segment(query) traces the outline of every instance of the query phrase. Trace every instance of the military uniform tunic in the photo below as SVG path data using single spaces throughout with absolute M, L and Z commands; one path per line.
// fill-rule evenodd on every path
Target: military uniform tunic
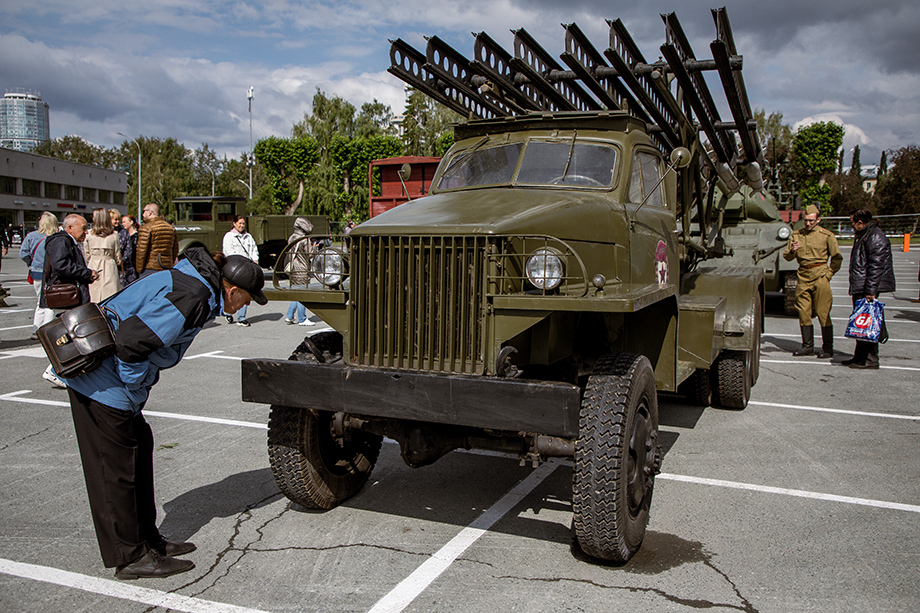
M 843 258 L 834 234 L 821 226 L 817 226 L 809 232 L 805 228 L 793 232 L 783 256 L 788 261 L 797 260 L 799 265 L 797 273 L 797 283 L 795 295 L 795 304 L 799 317 L 801 326 L 810 326 L 813 312 L 817 315 L 820 325 L 826 327 L 831 325 L 830 312 L 832 304 L 832 294 L 829 283 L 834 274 L 840 269 Z M 799 244 L 799 249 L 793 252 L 792 245 L 796 240 Z

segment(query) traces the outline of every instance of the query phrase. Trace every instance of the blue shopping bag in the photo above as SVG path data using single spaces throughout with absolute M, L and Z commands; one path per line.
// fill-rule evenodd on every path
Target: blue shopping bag
M 876 300 L 870 302 L 861 297 L 855 304 L 846 329 L 845 336 L 859 340 L 878 342 L 882 326 L 884 304 Z

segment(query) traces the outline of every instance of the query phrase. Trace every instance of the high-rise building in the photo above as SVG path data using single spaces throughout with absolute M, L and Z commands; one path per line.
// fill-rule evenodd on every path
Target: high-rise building
M 19 88 L 13 88 L 7 90 L 4 96 L 0 101 L 0 147 L 22 151 L 29 152 L 42 142 L 50 140 L 49 105 L 41 99 L 41 93 Z

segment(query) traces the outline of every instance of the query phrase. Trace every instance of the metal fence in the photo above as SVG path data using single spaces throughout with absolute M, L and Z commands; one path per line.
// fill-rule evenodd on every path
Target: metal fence
M 920 226 L 920 212 L 911 214 L 874 216 L 873 218 L 888 237 L 900 237 L 907 233 L 915 234 Z M 853 238 L 854 232 L 851 226 L 849 217 L 822 217 L 821 225 L 834 233 L 839 238 Z

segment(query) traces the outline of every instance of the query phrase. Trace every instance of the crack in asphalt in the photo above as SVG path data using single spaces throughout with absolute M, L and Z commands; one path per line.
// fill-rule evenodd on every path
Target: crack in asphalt
M 634 593 L 650 593 L 658 595 L 674 603 L 699 609 L 720 608 L 734 609 L 746 613 L 759 613 L 747 599 L 740 596 L 733 583 L 729 581 L 744 604 L 738 605 L 723 603 L 718 603 L 706 600 L 683 598 L 668 593 L 660 588 L 629 586 L 607 585 L 588 579 L 558 578 L 523 577 L 511 575 L 495 576 L 496 579 L 506 579 L 550 583 L 557 583 L 564 582 L 588 585 L 604 589 L 609 589 Z M 725 577 L 724 573 L 716 569 L 719 574 Z
M 431 554 L 404 550 L 396 547 L 365 543 L 348 543 L 326 546 L 293 546 L 265 549 L 255 547 L 264 537 L 264 529 L 291 510 L 292 503 L 288 503 L 277 515 L 269 518 L 255 529 L 258 537 L 243 545 L 236 544 L 244 524 L 253 519 L 252 510 L 281 494 L 275 493 L 247 506 L 238 516 L 233 527 L 233 532 L 225 549 L 219 552 L 211 565 L 203 574 L 191 581 L 170 591 L 175 593 L 201 583 L 214 574 L 220 564 L 226 560 L 228 563 L 226 569 L 196 592 L 189 594 L 189 596 L 198 597 L 217 585 L 222 579 L 226 577 L 248 553 L 269 553 L 289 551 L 325 551 L 361 547 L 372 548 L 416 556 L 427 556 Z M 145 613 L 153 612 L 157 607 L 145 609 Z M 233 559 L 229 558 L 233 554 L 239 554 Z
M 53 427 L 49 426 L 39 431 L 28 435 L 27 435 L 16 441 L 10 443 L 0 448 L 0 452 L 4 451 L 10 447 L 17 445 L 22 442 L 26 440 L 39 435 L 47 431 Z

